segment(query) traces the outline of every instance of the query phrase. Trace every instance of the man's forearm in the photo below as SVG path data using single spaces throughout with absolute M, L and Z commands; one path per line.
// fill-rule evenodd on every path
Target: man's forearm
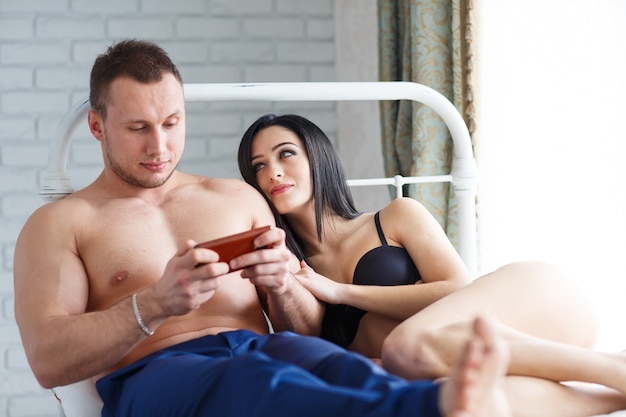
M 147 336 L 138 324 L 129 298 L 105 311 L 65 316 L 54 317 L 42 324 L 46 329 L 39 332 L 38 342 L 30 344 L 29 361 L 39 383 L 46 388 L 69 384 L 98 375 L 110 369 L 116 364 L 135 346 Z
M 324 305 L 318 300 L 294 278 L 290 283 L 285 291 L 280 294 L 272 293 L 267 293 L 268 311 L 269 317 L 275 330 L 280 331 L 290 331 L 301 334 L 318 336 L 320 334 L 322 318 L 324 313 Z

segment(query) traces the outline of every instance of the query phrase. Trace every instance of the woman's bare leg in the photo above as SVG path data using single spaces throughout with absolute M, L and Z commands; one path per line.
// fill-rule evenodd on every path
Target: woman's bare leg
M 483 317 L 472 321 L 471 337 L 463 343 L 460 357 L 451 371 L 451 376 L 443 381 L 440 393 L 440 409 L 446 417 L 510 417 L 586 417 L 609 413 L 626 408 L 626 396 L 610 389 L 580 383 L 575 387 L 537 378 L 513 376 L 505 377 L 509 352 L 505 342 L 499 336 L 494 322 Z
M 504 390 L 514 417 L 587 417 L 606 414 L 626 409 L 626 396 L 613 390 L 602 387 L 590 386 L 573 387 L 537 378 L 514 376 L 510 376 L 505 379 Z
M 488 315 L 499 321 L 497 333 L 509 343 L 511 358 L 508 373 L 550 379 L 556 381 L 575 380 L 600 383 L 626 392 L 626 365 L 621 358 L 587 349 L 595 343 L 597 332 L 597 319 L 594 310 L 584 294 L 555 267 L 545 263 L 523 262 L 505 266 L 440 300 L 408 319 L 393 330 L 383 344 L 382 363 L 386 369 L 407 378 L 433 378 L 449 375 L 450 369 L 472 331 L 471 318 L 480 315 Z
M 512 357 L 506 374 L 535 377 L 557 382 L 576 381 L 600 384 L 626 393 L 626 355 L 622 353 L 611 354 L 573 345 L 536 338 L 499 324 L 493 324 L 495 330 L 500 338 L 505 339 Z M 471 322 L 450 325 L 421 335 L 417 358 L 410 367 L 404 366 L 402 376 L 412 379 L 435 378 L 449 375 L 452 364 L 471 329 Z M 384 361 L 382 366 L 389 366 Z

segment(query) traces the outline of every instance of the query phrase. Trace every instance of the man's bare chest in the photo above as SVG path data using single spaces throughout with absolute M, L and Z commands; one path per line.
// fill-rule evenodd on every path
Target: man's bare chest
M 87 271 L 94 308 L 102 307 L 98 300 L 102 299 L 111 300 L 121 299 L 134 292 L 157 281 L 163 274 L 170 259 L 185 252 L 190 239 L 197 242 L 215 238 L 249 228 L 245 221 L 237 220 L 234 216 L 226 217 L 226 213 L 218 209 L 209 210 L 182 204 L 179 210 L 167 210 L 139 205 L 131 206 L 111 207 L 96 214 L 89 227 L 77 233 L 77 249 Z

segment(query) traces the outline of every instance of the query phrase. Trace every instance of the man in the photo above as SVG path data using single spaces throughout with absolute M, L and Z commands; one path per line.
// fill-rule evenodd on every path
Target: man
M 491 334 L 489 324 L 478 319 L 475 334 L 451 381 L 439 386 L 429 382 L 408 382 L 386 374 L 369 361 L 316 338 L 283 333 L 269 335 L 262 305 L 276 329 L 312 335 L 319 331 L 320 304 L 289 273 L 298 266 L 284 245 L 284 233 L 276 227 L 255 239 L 256 247 L 271 246 L 236 258 L 229 263 L 220 262 L 216 252 L 195 247 L 196 243 L 273 223 L 273 216 L 260 195 L 241 181 L 232 179 L 210 179 L 186 174 L 176 169 L 185 145 L 185 107 L 181 76 L 165 52 L 153 43 L 131 40 L 118 43 L 97 58 L 91 73 L 88 124 L 93 135 L 101 144 L 104 162 L 103 171 L 93 183 L 61 201 L 43 206 L 30 217 L 19 236 L 15 253 L 15 312 L 29 364 L 41 386 L 50 388 L 93 377 L 104 402 L 103 416 L 174 415 L 290 415 L 444 415 L 507 416 L 508 410 L 498 386 L 507 355 Z

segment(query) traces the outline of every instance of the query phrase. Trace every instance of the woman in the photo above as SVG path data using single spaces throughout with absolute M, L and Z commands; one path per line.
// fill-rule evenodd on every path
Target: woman
M 590 302 L 557 268 L 543 263 L 527 262 L 510 264 L 471 282 L 463 264 L 434 218 L 417 201 L 406 198 L 396 199 L 377 213 L 359 213 L 354 207 L 339 158 L 327 136 L 311 121 L 296 115 L 266 115 L 254 122 L 242 137 L 237 161 L 243 178 L 263 194 L 275 212 L 277 224 L 287 230 L 289 247 L 304 261 L 296 276 L 302 284 L 327 305 L 327 313 L 323 323 L 322 336 L 372 358 L 381 358 L 384 368 L 408 378 L 435 378 L 447 375 L 471 330 L 472 317 L 488 314 L 500 321 L 499 331 L 512 348 L 508 374 L 532 376 L 555 381 L 573 380 L 599 383 L 626 392 L 626 373 L 621 356 L 590 351 L 597 338 L 597 320 Z

